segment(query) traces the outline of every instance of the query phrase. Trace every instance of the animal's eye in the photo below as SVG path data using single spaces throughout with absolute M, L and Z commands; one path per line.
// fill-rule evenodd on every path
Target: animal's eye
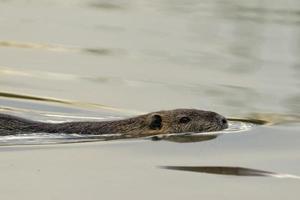
M 151 129 L 156 130 L 161 129 L 162 125 L 162 119 L 160 115 L 153 115 L 151 120 L 150 127 Z
M 188 117 L 182 117 L 181 119 L 180 117 L 179 123 L 188 123 L 191 119 Z
M 227 123 L 227 120 L 226 119 L 222 119 L 222 123 L 225 124 Z

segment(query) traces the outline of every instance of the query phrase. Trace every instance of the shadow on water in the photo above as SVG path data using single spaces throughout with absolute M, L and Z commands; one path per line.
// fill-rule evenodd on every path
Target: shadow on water
M 191 172 L 204 173 L 221 175 L 242 176 L 251 176 L 266 177 L 283 178 L 287 178 L 300 179 L 300 177 L 295 175 L 287 174 L 282 174 L 274 172 L 267 171 L 255 169 L 240 167 L 220 166 L 162 166 L 161 168 L 165 169 L 174 170 L 184 171 Z

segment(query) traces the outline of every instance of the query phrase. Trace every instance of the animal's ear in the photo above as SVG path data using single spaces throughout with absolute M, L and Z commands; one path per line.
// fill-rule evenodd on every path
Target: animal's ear
M 161 129 L 162 125 L 162 117 L 160 115 L 156 114 L 154 114 L 153 116 L 152 114 L 150 121 L 150 126 L 149 124 L 150 129 L 154 130 L 158 130 Z

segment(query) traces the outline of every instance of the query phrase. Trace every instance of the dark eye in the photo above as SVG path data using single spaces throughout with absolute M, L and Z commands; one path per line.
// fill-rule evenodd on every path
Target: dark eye
M 224 117 L 224 119 L 222 119 L 222 123 L 225 124 L 227 123 L 227 121 Z
M 180 117 L 179 123 L 188 123 L 191 119 L 188 117 L 182 117 L 181 119 Z

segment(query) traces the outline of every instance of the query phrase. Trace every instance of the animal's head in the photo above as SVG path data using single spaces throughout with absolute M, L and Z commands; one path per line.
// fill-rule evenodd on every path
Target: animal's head
M 222 130 L 228 128 L 228 123 L 225 117 L 221 115 L 214 112 L 198 110 L 196 109 L 175 109 L 177 110 L 162 111 L 146 114 L 146 124 L 150 132 L 158 134 L 171 133 L 204 132 L 217 131 Z

